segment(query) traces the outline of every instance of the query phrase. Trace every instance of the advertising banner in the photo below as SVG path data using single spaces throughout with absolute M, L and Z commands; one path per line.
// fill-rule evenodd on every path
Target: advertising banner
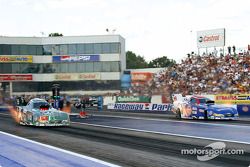
M 131 103 L 135 102 L 140 103 L 150 103 L 151 101 L 151 97 L 145 96 L 116 96 L 116 103 Z
M 129 74 L 123 74 L 121 78 L 121 88 L 124 90 L 126 90 L 130 88 L 131 86 L 131 75 Z
M 145 81 L 143 82 L 151 80 L 153 76 L 153 73 L 147 72 L 132 72 L 131 74 L 131 78 L 132 82 Z
M 147 103 L 109 103 L 107 107 L 107 109 L 115 110 L 119 110 L 136 111 L 157 111 L 164 112 L 171 111 L 172 107 L 172 104 L 163 104 Z
M 52 60 L 54 63 L 67 62 L 80 62 L 95 61 L 100 61 L 100 55 L 66 55 L 62 56 L 54 56 L 53 55 Z
M 64 74 L 55 74 L 55 76 L 54 80 L 59 80 L 57 81 L 62 80 L 100 80 L 101 78 L 101 74 L 99 73 L 76 73 L 78 74 L 72 73 L 68 74 L 62 73 Z
M 218 104 L 249 104 L 250 106 L 250 94 L 242 94 L 238 95 L 228 94 L 218 94 L 220 95 L 215 95 L 215 103 Z
M 225 28 L 222 28 L 220 29 L 206 30 L 202 31 L 198 31 L 197 34 L 197 47 L 200 48 L 216 47 L 220 47 L 225 46 Z
M 0 56 L 0 63 L 9 63 L 13 62 L 14 63 L 32 63 L 33 61 L 32 56 Z
M 78 74 L 78 79 L 81 80 L 100 80 L 101 78 L 101 77 L 100 73 L 81 73 L 83 74 Z
M 29 81 L 33 80 L 33 78 L 31 74 L 0 74 L 0 82 L 4 82 L 15 81 Z

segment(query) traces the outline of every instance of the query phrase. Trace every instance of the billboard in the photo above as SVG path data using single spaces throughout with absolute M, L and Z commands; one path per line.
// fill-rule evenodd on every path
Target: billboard
M 33 78 L 31 74 L 0 74 L 0 82 L 4 82 L 15 81 L 29 81 L 33 80 Z
M 220 29 L 206 30 L 202 31 L 198 31 L 197 34 L 197 47 L 200 48 L 216 47 L 220 47 L 225 46 L 225 28 L 222 28 Z
M 60 74 L 55 74 L 54 80 L 60 81 L 61 80 L 100 80 L 101 78 L 101 74 L 99 73 L 78 73 L 80 74 L 70 73 L 71 74 L 67 73 L 65 73 Z
M 229 94 L 217 94 L 219 95 L 215 95 L 215 103 L 218 104 L 250 104 L 250 94 L 241 94 L 237 95 Z
M 0 63 L 9 63 L 13 62 L 14 63 L 32 63 L 33 61 L 32 56 L 0 56 Z
M 124 90 L 126 90 L 130 88 L 131 86 L 131 75 L 129 74 L 123 74 L 121 78 L 121 88 Z
M 147 96 L 116 96 L 116 103 L 135 103 L 133 102 L 140 103 L 150 103 L 151 101 L 151 97 Z
M 53 56 L 52 60 L 54 63 L 67 62 L 79 62 L 94 61 L 98 61 L 100 60 L 100 56 L 98 55 L 65 55 L 63 56 Z
M 138 82 L 143 81 L 143 82 L 151 80 L 153 76 L 153 73 L 147 72 L 132 72 L 131 74 L 131 78 L 132 82 Z
M 172 107 L 172 104 L 164 104 L 148 103 L 110 103 L 107 105 L 107 109 L 114 110 L 119 110 L 136 111 L 157 111 L 164 112 L 171 111 Z

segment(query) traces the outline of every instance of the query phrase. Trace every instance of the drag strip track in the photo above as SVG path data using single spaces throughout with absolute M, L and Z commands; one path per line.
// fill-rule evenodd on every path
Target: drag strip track
M 185 142 L 166 140 L 162 140 L 150 137 L 149 138 L 146 134 L 136 135 L 131 132 L 127 132 L 115 131 L 110 129 L 100 128 L 76 124 L 73 124 L 69 127 L 44 128 L 34 127 L 29 127 L 16 125 L 8 115 L 0 115 L 0 130 L 40 142 L 44 143 L 82 154 L 90 156 L 124 166 L 217 166 L 249 166 L 249 159 L 250 155 L 246 153 L 244 156 L 232 156 L 228 157 L 224 156 L 220 156 L 213 160 L 202 162 L 198 161 L 195 156 L 180 155 L 180 150 L 190 148 L 201 148 L 203 147 L 189 144 L 185 144 Z
M 96 126 L 100 126 L 104 127 L 122 129 L 138 131 L 155 133 L 169 135 L 197 138 L 204 139 L 208 139 L 220 141 L 226 141 L 239 143 L 250 144 L 250 136 L 244 134 L 250 134 L 250 126 L 236 125 L 229 125 L 213 123 L 193 122 L 181 121 L 165 120 L 153 119 L 131 118 L 124 117 L 100 116 L 96 116 L 89 119 L 79 119 L 74 121 L 86 124 Z

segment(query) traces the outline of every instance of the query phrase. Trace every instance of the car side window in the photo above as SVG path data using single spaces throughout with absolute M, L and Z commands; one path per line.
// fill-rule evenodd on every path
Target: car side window
M 26 108 L 30 108 L 30 103 L 31 102 L 27 103 Z
M 196 99 L 192 98 L 191 98 L 190 102 L 193 104 L 196 104 Z

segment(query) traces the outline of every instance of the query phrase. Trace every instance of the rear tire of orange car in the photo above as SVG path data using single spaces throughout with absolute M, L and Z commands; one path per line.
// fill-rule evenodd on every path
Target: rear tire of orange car
M 206 109 L 204 112 L 204 120 L 208 120 L 208 114 Z
M 180 109 L 177 109 L 176 113 L 177 113 L 176 117 L 178 118 L 176 119 L 181 119 L 181 114 Z

